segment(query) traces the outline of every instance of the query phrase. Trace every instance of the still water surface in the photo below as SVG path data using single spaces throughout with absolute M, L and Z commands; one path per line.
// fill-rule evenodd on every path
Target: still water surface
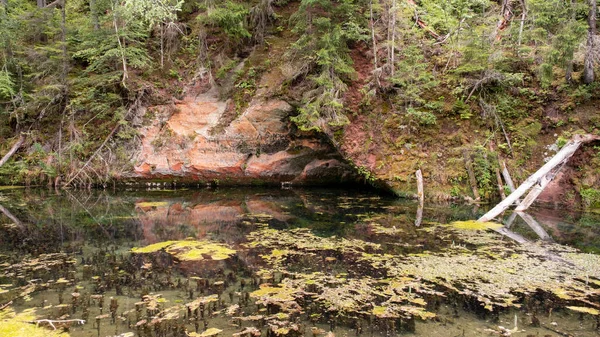
M 5 309 L 19 313 L 34 307 L 36 319 L 59 321 L 51 324 L 73 336 L 163 336 L 209 335 L 220 330 L 219 336 L 319 336 L 385 336 L 398 335 L 437 336 L 599 336 L 600 284 L 600 215 L 559 210 L 537 210 L 524 217 L 505 215 L 505 226 L 490 224 L 482 227 L 469 221 L 485 213 L 485 207 L 445 204 L 427 204 L 419 222 L 416 218 L 418 204 L 369 192 L 327 189 L 232 189 L 129 191 L 59 191 L 3 188 L 0 192 L 0 307 L 12 301 Z M 131 249 L 168 241 L 135 253 Z M 39 324 L 53 330 L 46 321 Z

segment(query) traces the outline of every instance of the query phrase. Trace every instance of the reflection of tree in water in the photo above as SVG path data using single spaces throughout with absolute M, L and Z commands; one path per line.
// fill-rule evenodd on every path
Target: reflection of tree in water
M 85 191 L 63 191 L 57 192 L 38 189 L 27 191 L 12 191 L 10 201 L 3 204 L 4 211 L 3 215 L 16 225 L 5 226 L 5 235 L 0 236 L 2 247 L 12 251 L 21 251 L 34 254 L 64 251 L 73 251 L 78 250 L 85 240 L 113 241 L 125 238 L 139 238 L 139 223 L 131 215 L 132 204 L 120 198 L 111 197 L 105 193 L 96 191 L 92 193 Z M 10 218 L 7 213 L 11 214 Z

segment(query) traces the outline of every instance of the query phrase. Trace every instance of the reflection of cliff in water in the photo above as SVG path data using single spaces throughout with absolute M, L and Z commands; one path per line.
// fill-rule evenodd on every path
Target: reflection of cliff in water
M 345 200 L 344 193 L 313 190 L 285 190 L 271 189 L 254 191 L 226 189 L 214 191 L 209 190 L 197 191 L 171 198 L 147 196 L 137 199 L 135 205 L 136 214 L 142 226 L 144 238 L 149 244 L 171 238 L 182 239 L 189 236 L 200 238 L 206 237 L 210 233 L 225 238 L 230 243 L 242 241 L 250 229 L 247 225 L 260 223 L 277 228 L 283 228 L 306 225 L 327 227 L 334 232 L 340 226 L 332 219 L 356 219 L 354 212 L 364 209 L 383 211 L 378 205 L 354 205 L 354 210 L 350 211 L 346 208 L 340 208 L 339 204 Z M 364 194 L 365 197 L 378 198 L 369 194 Z
M 414 222 L 418 205 L 412 200 L 400 200 L 354 190 L 318 189 L 298 189 L 220 188 L 197 190 L 114 191 L 58 191 L 42 189 L 12 189 L 0 191 L 0 204 L 4 211 L 0 212 L 0 224 L 5 227 L 0 242 L 7 249 L 33 253 L 77 250 L 86 239 L 98 243 L 124 240 L 151 243 L 169 239 L 198 238 L 209 237 L 233 244 L 241 242 L 250 230 L 249 224 L 263 223 L 275 228 L 308 227 L 323 234 L 351 234 L 356 237 L 364 234 L 354 224 L 375 215 L 384 215 L 391 221 Z M 529 212 L 554 241 L 575 246 L 586 251 L 600 251 L 600 244 L 595 240 L 600 234 L 600 229 L 595 224 L 600 222 L 600 215 L 593 213 L 582 214 L 546 209 L 539 209 Z M 425 205 L 423 222 L 448 223 L 452 221 L 473 219 L 484 213 L 485 209 L 464 205 L 444 204 Z M 539 235 L 518 216 L 509 229 L 531 241 L 539 240 Z M 506 214 L 504 224 L 511 215 Z

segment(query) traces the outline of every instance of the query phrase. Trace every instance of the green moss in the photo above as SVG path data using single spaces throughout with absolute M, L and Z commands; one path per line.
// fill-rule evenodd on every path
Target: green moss
M 599 208 L 600 206 L 600 190 L 592 188 L 582 188 L 580 191 L 580 195 L 581 195 L 584 207 L 589 208 Z

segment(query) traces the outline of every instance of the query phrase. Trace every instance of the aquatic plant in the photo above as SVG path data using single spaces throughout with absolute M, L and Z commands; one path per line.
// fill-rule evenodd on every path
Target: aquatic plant
M 134 253 L 151 253 L 163 250 L 178 259 L 184 261 L 197 261 L 204 260 L 205 256 L 207 256 L 213 260 L 225 260 L 236 254 L 236 251 L 223 244 L 207 241 L 184 240 L 182 241 L 168 241 L 152 244 L 145 247 L 130 249 Z

